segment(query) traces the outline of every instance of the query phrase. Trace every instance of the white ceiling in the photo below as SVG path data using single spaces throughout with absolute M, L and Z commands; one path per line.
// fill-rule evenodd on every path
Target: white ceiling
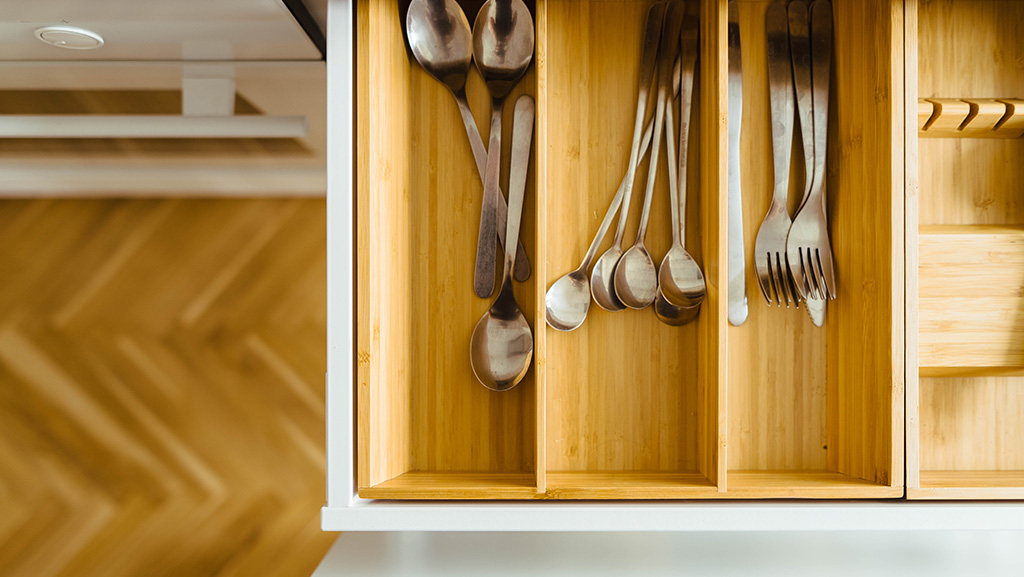
M 281 0 L 0 0 L 0 60 L 320 60 L 321 55 Z M 105 44 L 96 50 L 71 50 L 47 45 L 36 38 L 34 32 L 37 28 L 52 25 L 70 25 L 95 32 L 104 38 Z M 315 12 L 321 12 L 326 0 L 318 0 Z

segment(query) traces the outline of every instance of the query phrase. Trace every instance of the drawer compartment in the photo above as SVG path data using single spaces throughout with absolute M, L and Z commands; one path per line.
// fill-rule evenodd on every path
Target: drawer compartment
M 534 271 L 530 280 L 515 286 L 516 299 L 534 331 L 534 361 L 526 380 L 510 391 L 495 393 L 476 383 L 467 355 L 473 326 L 491 303 L 473 296 L 473 268 L 482 189 L 455 102 L 444 87 L 421 70 L 405 46 L 403 2 L 357 0 L 357 298 L 357 436 L 359 497 L 377 499 L 642 499 L 889 498 L 903 495 L 903 149 L 897 138 L 903 131 L 902 23 L 891 18 L 899 3 L 834 0 L 835 42 L 827 188 L 840 296 L 829 304 L 824 328 L 813 328 L 804 311 L 769 308 L 760 295 L 750 258 L 772 179 L 763 1 L 740 0 L 744 69 L 743 180 L 750 319 L 740 328 L 727 323 L 727 2 L 718 0 L 687 3 L 700 14 L 701 45 L 688 159 L 687 249 L 702 266 L 709 290 L 697 320 L 679 329 L 662 325 L 651 310 L 609 313 L 592 304 L 586 324 L 574 332 L 560 333 L 545 324 L 544 299 L 548 286 L 578 265 L 626 169 L 635 113 L 641 42 L 650 1 L 535 0 L 527 2 L 537 25 L 535 61 L 508 101 L 525 92 L 536 98 L 536 128 L 521 235 Z M 670 243 L 667 174 L 659 171 L 647 247 L 659 264 Z M 466 89 L 485 143 L 490 99 L 475 69 Z M 648 169 L 645 161 L 639 169 L 626 243 L 634 238 Z M 507 171 L 512 117 L 508 105 L 503 132 L 503 177 Z M 460 2 L 471 22 L 481 2 Z M 864 58 L 863 45 L 874 45 L 873 58 Z
M 908 499 L 1024 499 L 1024 242 L 1024 206 L 1019 168 L 1024 162 L 1024 141 L 1015 130 L 1016 98 L 1024 93 L 1024 73 L 1019 66 L 1024 53 L 1019 37 L 1024 33 L 1024 3 L 993 0 L 954 0 L 945 2 L 909 2 L 908 29 L 917 35 L 907 45 L 919 65 L 909 70 L 907 85 L 918 89 L 907 98 L 948 104 L 949 114 L 969 112 L 963 121 L 953 120 L 935 134 L 908 126 L 908 165 L 915 166 L 909 189 L 907 232 L 909 252 L 908 265 Z

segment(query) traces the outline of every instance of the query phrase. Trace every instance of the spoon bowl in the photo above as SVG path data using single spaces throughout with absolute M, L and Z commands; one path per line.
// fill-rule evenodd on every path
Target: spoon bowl
M 627 307 L 638 310 L 650 306 L 656 298 L 658 289 L 658 274 L 653 261 L 643 244 L 636 244 L 623 255 L 615 270 L 614 284 L 615 292 L 621 302 Z
M 669 302 L 677 306 L 688 307 L 700 305 L 706 296 L 706 290 L 705 279 L 699 266 L 684 248 L 680 245 L 674 245 L 665 256 L 658 273 L 659 287 L 659 293 Z
M 594 267 L 591 277 L 591 292 L 594 300 L 602 309 L 612 312 L 622 311 L 626 308 L 616 294 L 614 284 L 615 270 L 623 254 L 618 244 L 613 244 L 598 260 Z
M 685 325 L 693 320 L 698 316 L 700 309 L 700 305 L 686 307 L 682 307 L 674 305 L 667 300 L 661 290 L 659 289 L 654 305 L 654 309 L 657 317 L 661 322 L 667 325 L 676 327 Z
M 545 298 L 547 323 L 554 329 L 565 332 L 577 329 L 586 319 L 589 309 L 591 296 L 590 291 L 590 284 L 584 270 L 577 269 L 561 278 L 550 287 Z
M 473 54 L 476 64 L 488 87 L 492 98 L 501 98 L 507 95 L 527 70 L 532 59 L 535 46 L 535 32 L 531 13 L 522 0 L 488 0 L 481 8 L 476 17 L 473 29 Z
M 533 338 L 532 331 L 526 319 L 512 298 L 504 298 L 499 297 L 486 315 L 482 317 L 475 326 L 471 340 L 471 363 L 475 376 L 486 388 L 496 391 L 504 391 L 510 389 L 520 382 L 529 370 L 533 352 Z
M 412 0 L 406 18 L 406 27 L 409 44 L 415 58 L 422 68 L 433 77 L 444 84 L 453 92 L 458 92 L 464 88 L 472 60 L 473 37 L 467 18 L 457 3 L 453 1 L 435 2 L 428 0 Z
M 496 391 L 510 390 L 523 379 L 529 369 L 533 352 L 533 336 L 531 328 L 516 302 L 512 287 L 512 271 L 515 265 L 516 251 L 506 252 L 503 279 L 498 296 L 488 311 L 475 326 L 471 339 L 470 361 L 475 376 L 487 388 Z M 509 207 L 506 236 L 511 247 L 518 243 L 535 113 L 535 105 L 532 97 L 525 95 L 519 98 L 515 106 L 512 151 L 510 170 Z

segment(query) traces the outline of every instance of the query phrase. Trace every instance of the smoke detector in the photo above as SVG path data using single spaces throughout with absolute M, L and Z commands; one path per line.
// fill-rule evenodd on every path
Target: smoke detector
M 55 47 L 77 50 L 89 50 L 101 47 L 104 43 L 103 37 L 96 33 L 82 28 L 60 25 L 62 26 L 48 26 L 35 29 L 35 36 L 40 40 Z

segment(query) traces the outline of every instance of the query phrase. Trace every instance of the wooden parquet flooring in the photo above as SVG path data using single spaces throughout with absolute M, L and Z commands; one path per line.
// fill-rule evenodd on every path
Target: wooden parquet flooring
M 0 202 L 0 576 L 308 576 L 336 536 L 319 530 L 319 508 L 324 502 L 324 373 L 326 365 L 326 284 L 325 209 L 323 200 L 36 200 Z

